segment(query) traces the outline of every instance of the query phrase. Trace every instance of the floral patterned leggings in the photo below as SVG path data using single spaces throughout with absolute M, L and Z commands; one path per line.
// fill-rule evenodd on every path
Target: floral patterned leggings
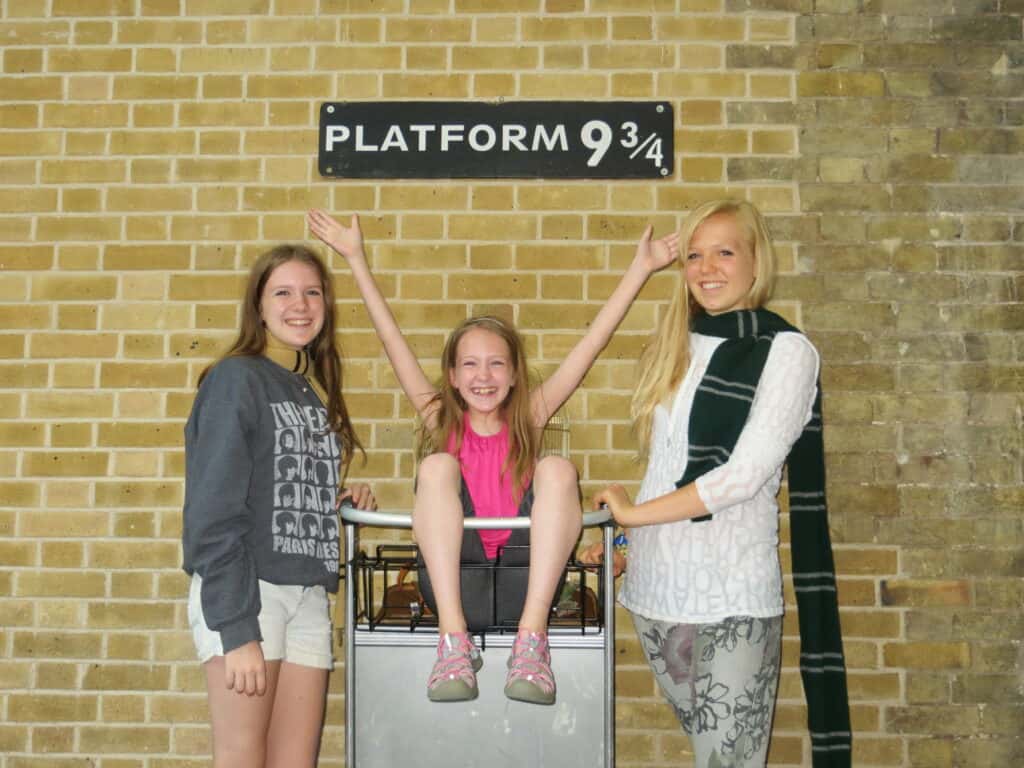
M 631 614 L 646 657 L 662 690 L 691 741 L 697 768 L 751 768 L 764 766 L 766 762 L 780 669 L 782 616 L 765 619 L 742 616 L 731 617 L 714 624 L 676 624 L 648 619 L 638 614 Z

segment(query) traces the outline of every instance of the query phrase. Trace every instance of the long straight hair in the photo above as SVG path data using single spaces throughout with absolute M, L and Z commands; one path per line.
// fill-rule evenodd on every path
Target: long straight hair
M 250 270 L 241 309 L 240 325 L 237 337 L 225 353 L 213 364 L 204 369 L 199 378 L 199 385 L 215 363 L 232 356 L 256 356 L 264 354 L 267 344 L 267 332 L 260 313 L 263 290 L 272 273 L 281 265 L 293 261 L 308 265 L 316 271 L 321 284 L 324 306 L 324 323 L 316 338 L 306 347 L 312 366 L 313 374 L 327 394 L 328 427 L 338 436 L 341 447 L 341 477 L 344 478 L 356 450 L 365 453 L 355 432 L 342 394 L 343 370 L 340 351 L 335 337 L 336 319 L 333 282 L 325 265 L 316 252 L 301 244 L 282 244 L 262 254 L 253 264 Z
M 689 338 L 692 319 L 705 311 L 689 292 L 684 273 L 691 239 L 699 226 L 710 217 L 720 214 L 731 216 L 745 236 L 755 262 L 755 277 L 746 296 L 748 307 L 757 309 L 763 306 L 770 296 L 776 269 L 774 252 L 767 226 L 761 213 L 750 202 L 728 199 L 720 199 L 707 202 L 694 209 L 686 218 L 680 232 L 680 240 L 685 246 L 677 263 L 679 268 L 679 283 L 659 321 L 639 361 L 638 383 L 632 399 L 631 413 L 641 456 L 647 456 L 654 411 L 657 405 L 663 402 L 678 388 L 689 366 Z
M 420 455 L 434 451 L 447 451 L 450 443 L 456 456 L 461 447 L 464 436 L 464 417 L 467 407 L 466 402 L 451 383 L 451 373 L 456 367 L 459 341 L 471 330 L 480 329 L 493 333 L 506 342 L 509 350 L 514 384 L 501 407 L 502 416 L 509 428 L 509 451 L 503 470 L 512 470 L 514 491 L 518 499 L 531 478 L 534 465 L 540 453 L 540 433 L 534 426 L 530 406 L 530 390 L 524 344 L 516 329 L 499 317 L 486 315 L 467 319 L 453 330 L 447 339 L 442 352 L 441 374 L 436 393 L 428 408 L 437 407 L 432 429 L 425 421 L 420 427 L 419 446 Z

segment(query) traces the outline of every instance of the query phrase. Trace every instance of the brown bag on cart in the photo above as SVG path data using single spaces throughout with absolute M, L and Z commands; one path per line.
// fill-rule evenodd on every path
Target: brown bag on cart
M 381 606 L 375 618 L 376 623 L 388 620 L 398 620 L 407 621 L 427 615 L 431 615 L 431 611 L 425 604 L 418 585 L 416 581 L 406 581 L 410 571 L 410 567 L 402 567 L 399 571 L 396 583 L 386 587 Z

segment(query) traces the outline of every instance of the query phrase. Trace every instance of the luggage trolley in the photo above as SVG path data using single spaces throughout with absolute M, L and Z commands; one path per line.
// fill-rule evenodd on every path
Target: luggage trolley
M 485 662 L 478 675 L 479 697 L 470 702 L 432 703 L 426 697 L 426 681 L 435 657 L 438 634 L 436 622 L 413 607 L 400 621 L 379 621 L 378 605 L 389 580 L 415 560 L 410 556 L 397 560 L 382 556 L 381 550 L 402 547 L 378 547 L 377 558 L 359 551 L 359 527 L 412 528 L 412 515 L 341 508 L 346 540 L 344 632 L 346 715 L 346 767 L 351 768 L 391 767 L 409 762 L 425 768 L 511 768 L 566 765 L 614 767 L 614 578 L 611 567 L 584 568 L 571 562 L 566 583 L 578 583 L 579 605 L 586 603 L 585 579 L 591 578 L 597 585 L 597 605 L 591 609 L 594 621 L 588 621 L 582 607 L 578 617 L 551 620 L 549 640 L 558 694 L 554 706 L 543 706 L 508 700 L 503 694 L 507 660 L 516 631 L 513 625 L 475 634 Z M 604 562 L 611 564 L 614 526 L 608 510 L 584 513 L 583 526 L 603 528 Z M 466 530 L 529 528 L 530 518 L 466 518 Z

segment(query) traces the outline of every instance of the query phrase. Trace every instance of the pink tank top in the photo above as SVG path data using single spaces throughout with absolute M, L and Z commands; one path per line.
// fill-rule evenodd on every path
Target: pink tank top
M 507 423 L 503 423 L 500 431 L 494 435 L 482 436 L 474 432 L 467 415 L 464 419 L 463 441 L 457 456 L 459 460 L 462 474 L 478 517 L 516 517 L 518 508 L 513 491 L 514 484 L 512 470 L 502 471 L 509 449 L 509 435 Z M 478 530 L 487 559 L 495 559 L 500 547 L 506 543 L 511 535 L 511 529 L 499 530 Z M 454 453 L 456 435 L 451 434 L 447 451 Z

